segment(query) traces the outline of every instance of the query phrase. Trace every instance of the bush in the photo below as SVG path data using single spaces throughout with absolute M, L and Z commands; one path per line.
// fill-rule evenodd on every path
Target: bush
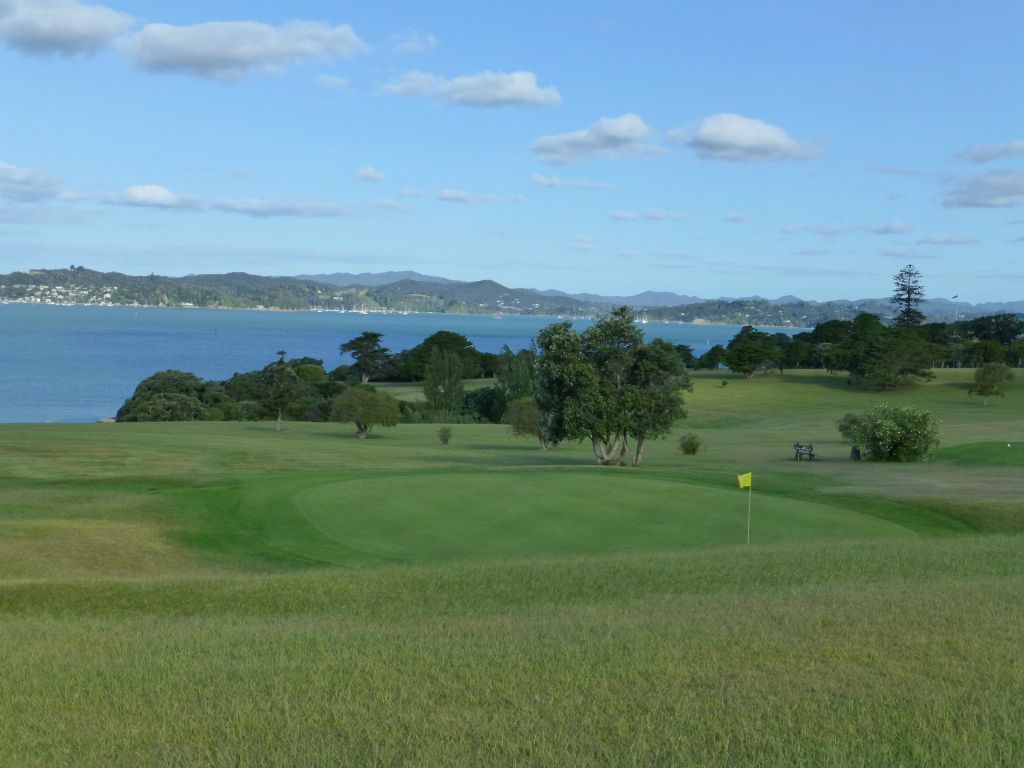
M 679 449 L 683 454 L 690 455 L 696 455 L 704 445 L 702 438 L 694 433 L 689 433 L 682 436 L 679 441 Z
M 449 443 L 452 436 L 452 429 L 447 426 L 442 426 L 438 431 L 438 438 L 442 445 L 446 445 Z
M 838 423 L 838 429 L 844 439 L 859 449 L 866 460 L 907 462 L 925 458 L 939 443 L 938 433 L 940 422 L 928 412 L 914 406 L 881 404 L 860 415 L 848 413 Z

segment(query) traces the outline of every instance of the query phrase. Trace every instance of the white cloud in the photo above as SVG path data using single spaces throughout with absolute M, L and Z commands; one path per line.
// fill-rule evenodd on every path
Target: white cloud
M 381 198 L 370 202 L 371 206 L 391 211 L 397 213 L 408 213 L 412 211 L 412 207 L 406 204 L 387 199 Z
M 918 245 L 947 246 L 956 246 L 971 245 L 980 243 L 979 239 L 975 237 L 951 236 L 940 237 L 930 236 L 917 241 Z
M 343 77 L 330 75 L 320 75 L 316 80 L 317 85 L 325 89 L 332 90 L 342 90 L 348 87 L 349 83 L 348 79 Z
M 293 21 L 278 27 L 251 21 L 231 21 L 227 22 L 210 22 L 189 26 L 177 26 L 166 24 L 149 24 L 126 40 L 123 47 L 128 56 L 139 66 L 152 72 L 180 72 L 200 77 L 225 81 L 238 81 L 255 72 L 279 71 L 288 65 L 307 58 L 349 58 L 370 50 L 349 25 L 333 26 L 321 22 Z
M 688 219 L 688 214 L 681 212 L 671 211 L 660 208 L 650 208 L 642 211 L 615 210 L 609 215 L 613 220 L 620 221 L 635 221 L 640 219 L 644 219 L 652 221 L 679 221 Z
M 807 144 L 798 142 L 792 138 L 781 128 L 762 121 L 731 113 L 712 115 L 701 121 L 689 143 L 700 159 L 740 162 L 810 159 L 818 154 L 817 150 Z M 674 131 L 673 136 L 678 137 L 678 133 Z
M 891 250 L 885 250 L 881 251 L 881 255 L 888 258 L 894 258 L 906 261 L 927 260 L 936 259 L 934 255 L 925 254 L 909 249 L 895 249 Z
M 0 39 L 23 52 L 36 55 L 57 54 L 68 56 L 94 54 L 134 24 L 132 17 L 103 6 L 86 4 L 73 0 L 0 0 Z
M 397 35 L 392 38 L 392 52 L 398 54 L 411 54 L 422 53 L 435 48 L 439 45 L 439 41 L 434 35 L 411 30 L 401 35 Z
M 783 234 L 797 234 L 803 232 L 807 232 L 826 237 L 836 237 L 850 232 L 850 227 L 828 224 L 822 225 L 787 226 L 782 229 Z
M 1024 139 L 1001 144 L 982 145 L 969 148 L 958 154 L 960 158 L 972 162 L 981 163 L 1024 154 Z
M 47 172 L 37 169 L 16 166 L 0 161 L 0 198 L 21 202 L 36 202 L 55 199 L 65 195 L 65 191 L 57 179 Z
M 595 251 L 597 248 L 597 244 L 594 238 L 587 236 L 578 236 L 574 238 L 571 246 L 573 250 L 589 252 Z
M 379 170 L 371 166 L 363 166 L 355 173 L 355 178 L 359 180 L 373 182 L 380 182 L 385 180 L 386 178 L 385 174 Z
M 149 207 L 166 209 L 195 210 L 204 206 L 199 198 L 189 195 L 180 195 L 160 185 L 151 184 L 127 187 L 113 202 L 121 205 L 141 207 Z
M 900 221 L 893 221 L 882 225 L 867 227 L 866 231 L 871 234 L 881 235 L 904 234 L 910 232 L 912 228 Z
M 1014 207 L 1024 205 L 1024 171 L 994 171 L 953 182 L 943 201 L 946 207 Z
M 523 105 L 542 106 L 561 103 L 561 96 L 555 87 L 539 87 L 534 72 L 518 71 L 510 73 L 486 71 L 471 75 L 462 75 L 449 80 L 443 77 L 417 71 L 410 71 L 382 87 L 385 91 L 399 95 L 415 96 L 420 95 L 436 95 L 451 104 L 467 106 L 492 106 Z
M 561 188 L 590 189 L 594 190 L 601 189 L 614 189 L 614 185 L 601 182 L 597 182 L 580 179 L 564 179 L 554 175 L 548 177 L 538 173 L 532 174 L 532 181 L 534 185 L 550 188 Z
M 438 196 L 439 201 L 466 204 L 486 204 L 519 203 L 525 202 L 525 198 L 519 194 L 513 197 L 489 194 L 472 193 L 458 189 L 442 189 Z
M 616 118 L 602 118 L 586 129 L 569 133 L 541 137 L 532 145 L 531 150 L 546 162 L 563 165 L 573 164 L 595 156 L 610 155 L 649 150 L 649 146 L 644 143 L 652 132 L 645 122 L 636 114 L 626 114 Z
M 398 193 L 400 197 L 407 198 L 416 198 L 421 197 L 425 194 L 422 189 L 410 187 L 407 187 L 400 189 Z
M 258 218 L 279 217 L 351 217 L 358 214 L 356 207 L 295 198 L 246 198 L 244 199 L 222 199 L 215 202 L 212 207 L 225 212 L 242 214 Z

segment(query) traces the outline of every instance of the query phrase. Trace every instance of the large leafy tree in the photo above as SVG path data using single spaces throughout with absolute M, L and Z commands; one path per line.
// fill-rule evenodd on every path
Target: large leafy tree
M 389 350 L 381 344 L 382 334 L 374 331 L 365 331 L 357 337 L 342 344 L 339 349 L 342 354 L 351 353 L 356 362 L 354 367 L 360 375 L 362 383 L 367 383 L 372 379 L 380 377 L 387 367 L 391 359 Z
M 355 424 L 357 437 L 366 438 L 374 425 L 393 427 L 398 423 L 400 412 L 398 401 L 388 393 L 376 390 L 367 386 L 355 386 L 347 389 L 334 398 L 331 415 L 334 420 L 340 422 L 351 422 Z
M 922 275 L 912 264 L 908 264 L 899 271 L 893 278 L 894 289 L 891 301 L 897 311 L 894 323 L 897 327 L 910 328 L 916 328 L 924 323 L 925 316 L 919 309 L 925 298 L 924 289 L 921 281 Z
M 480 373 L 480 354 L 465 335 L 443 330 L 431 335 L 418 345 L 399 354 L 396 359 L 407 376 L 419 380 L 424 379 L 434 349 L 453 353 L 460 359 L 462 374 L 465 378 L 476 378 Z
M 568 439 L 590 439 L 598 464 L 624 464 L 630 453 L 630 439 L 634 440 L 632 464 L 641 463 L 645 441 L 666 435 L 675 420 L 685 415 L 681 393 L 690 386 L 681 358 L 671 345 L 661 341 L 645 344 L 642 331 L 636 326 L 629 309 L 622 306 L 579 335 L 568 322 L 552 324 L 541 331 L 538 337 L 537 389 L 536 400 L 541 415 L 542 431 L 553 443 Z
M 725 364 L 734 372 L 742 374 L 746 378 L 750 379 L 756 371 L 761 369 L 778 357 L 779 351 L 770 334 L 755 330 L 752 326 L 746 325 L 730 341 L 726 348 Z
M 984 406 L 987 406 L 989 396 L 1004 396 L 1003 387 L 1014 378 L 1013 370 L 1003 363 L 995 362 L 988 362 L 975 370 L 975 387 L 970 390 L 969 394 L 983 397 Z

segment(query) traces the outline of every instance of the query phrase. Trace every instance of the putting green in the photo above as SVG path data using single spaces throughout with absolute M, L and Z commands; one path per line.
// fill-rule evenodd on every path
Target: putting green
M 738 489 L 700 486 L 605 469 L 576 471 L 521 471 L 422 474 L 326 481 L 322 476 L 275 487 L 274 492 L 250 494 L 250 515 L 260 518 L 265 542 L 287 557 L 330 563 L 459 561 L 555 554 L 591 554 L 744 544 L 746 539 L 747 493 Z M 752 543 L 789 541 L 914 536 L 901 526 L 850 510 L 756 493 L 753 499 Z

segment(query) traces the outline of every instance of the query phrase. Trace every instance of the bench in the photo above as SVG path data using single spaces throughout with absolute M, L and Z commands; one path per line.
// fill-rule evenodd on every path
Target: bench
M 798 442 L 793 445 L 795 452 L 794 460 L 801 461 L 805 456 L 809 460 L 813 460 L 815 455 L 813 445 L 809 444 L 803 444 Z

